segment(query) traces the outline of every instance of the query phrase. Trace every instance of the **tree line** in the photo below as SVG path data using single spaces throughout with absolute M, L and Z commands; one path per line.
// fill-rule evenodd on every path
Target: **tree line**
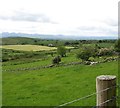
M 114 55 L 118 54 L 116 55 L 120 54 L 120 39 L 118 39 L 115 43 L 113 47 L 107 48 L 102 48 L 97 44 L 96 43 L 94 47 L 92 46 L 83 46 L 83 44 L 80 44 L 80 45 L 76 54 L 76 58 L 81 59 L 83 60 L 81 61 L 87 61 L 92 59 L 92 61 L 95 57 L 106 56 L 110 56 Z M 66 52 L 67 48 L 66 50 L 65 46 L 60 46 L 57 48 L 57 52 L 58 56 L 54 57 L 52 62 L 54 63 L 52 64 L 57 64 L 61 61 L 61 57 L 65 57 L 66 56 Z

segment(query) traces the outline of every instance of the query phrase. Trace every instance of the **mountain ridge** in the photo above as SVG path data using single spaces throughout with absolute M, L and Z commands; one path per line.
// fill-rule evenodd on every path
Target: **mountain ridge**
M 113 36 L 79 36 L 73 35 L 75 36 L 71 35 L 60 35 L 62 34 L 58 35 L 44 34 L 39 34 L 35 33 L 35 34 L 22 33 L 18 33 L 12 32 L 13 33 L 6 32 L 2 32 L 1 35 L 2 38 L 9 37 L 23 37 L 34 38 L 47 39 L 60 40 L 58 39 L 63 40 L 96 40 L 111 39 L 117 39 L 117 37 Z

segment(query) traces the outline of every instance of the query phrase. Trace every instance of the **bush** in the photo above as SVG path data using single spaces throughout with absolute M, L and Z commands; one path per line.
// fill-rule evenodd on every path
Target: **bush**
M 66 48 L 64 46 L 59 46 L 57 49 L 58 56 L 59 55 L 62 57 L 66 56 Z
M 107 55 L 105 56 L 112 55 L 113 54 L 113 50 L 110 48 L 101 48 L 100 50 L 99 48 L 98 56 L 104 56 Z
M 89 59 L 87 60 L 94 62 L 95 61 L 94 57 L 89 57 Z
M 7 58 L 2 58 L 2 62 L 5 62 L 10 60 Z
M 84 47 L 80 49 L 77 53 L 76 57 L 79 58 L 80 58 L 84 61 L 86 61 L 90 58 L 88 57 L 94 57 L 96 54 L 96 50 L 95 52 L 96 49 L 89 46 L 85 47 Z
M 114 47 L 116 51 L 120 53 L 120 39 L 118 40 L 117 40 Z
M 53 64 L 59 64 L 59 63 L 61 60 L 60 56 L 56 56 L 58 57 L 54 57 L 52 61 Z

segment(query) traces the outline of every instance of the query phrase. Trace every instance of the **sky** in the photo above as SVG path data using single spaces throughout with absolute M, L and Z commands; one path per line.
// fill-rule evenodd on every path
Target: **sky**
M 33 33 L 43 34 L 62 35 L 83 36 L 118 36 L 118 1 L 120 0 L 0 0 L 0 33 L 5 32 L 28 33 L 35 34 Z

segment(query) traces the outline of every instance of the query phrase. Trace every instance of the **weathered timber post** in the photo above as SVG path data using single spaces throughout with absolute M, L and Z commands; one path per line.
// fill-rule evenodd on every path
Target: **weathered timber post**
M 110 75 L 100 75 L 102 76 L 98 76 L 96 79 L 96 85 L 97 99 L 97 108 L 110 108 L 114 107 L 115 108 L 116 106 L 116 98 L 115 100 L 116 94 L 116 76 Z

